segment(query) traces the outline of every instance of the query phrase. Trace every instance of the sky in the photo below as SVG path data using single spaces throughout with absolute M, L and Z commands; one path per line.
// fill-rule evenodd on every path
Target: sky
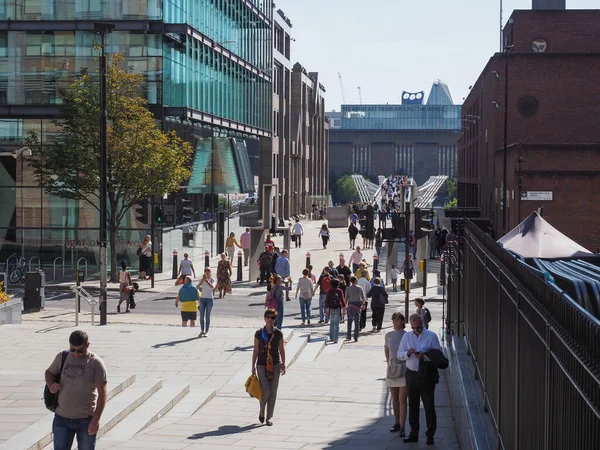
M 357 86 L 361 88 L 363 103 L 400 104 L 402 91 L 415 92 L 424 90 L 427 97 L 433 81 L 439 79 L 447 83 L 455 103 L 460 104 L 490 58 L 500 48 L 500 0 L 275 0 L 275 11 L 281 8 L 292 23 L 292 64 L 299 62 L 310 72 L 319 72 L 320 81 L 326 88 L 325 100 L 326 110 L 340 110 L 341 103 L 360 104 Z M 531 9 L 532 0 L 503 0 L 503 23 L 505 24 L 514 9 Z M 567 9 L 599 9 L 599 0 L 567 0 Z M 343 81 L 343 96 L 338 73 Z

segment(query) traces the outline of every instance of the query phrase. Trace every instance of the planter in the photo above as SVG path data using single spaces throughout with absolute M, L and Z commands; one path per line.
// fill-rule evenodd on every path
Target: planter
M 8 302 L 2 303 L 0 305 L 0 325 L 9 324 L 21 324 L 22 308 L 22 299 L 19 297 L 15 297 Z

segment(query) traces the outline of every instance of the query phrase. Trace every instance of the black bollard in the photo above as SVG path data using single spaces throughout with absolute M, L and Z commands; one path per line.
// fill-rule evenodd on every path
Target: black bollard
M 425 260 L 422 260 L 423 268 L 423 296 L 426 296 L 427 282 L 427 259 L 423 259 Z
M 373 271 L 377 270 L 378 268 L 378 257 L 375 253 L 373 256 Z
M 243 280 L 242 275 L 242 267 L 243 263 L 242 258 L 243 254 L 242 251 L 238 251 L 237 273 L 237 281 L 241 281 Z
M 306 255 L 306 267 L 307 269 L 310 264 L 311 262 L 311 256 L 310 252 L 307 252 Z
M 178 271 L 178 253 L 177 249 L 174 249 L 172 253 L 173 257 L 172 275 L 172 279 L 177 279 Z
M 205 258 L 205 267 L 210 267 L 210 253 L 207 249 L 204 254 Z

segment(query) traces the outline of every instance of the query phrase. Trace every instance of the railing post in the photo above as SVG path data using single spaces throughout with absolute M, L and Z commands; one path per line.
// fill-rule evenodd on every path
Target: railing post
M 311 254 L 312 253 L 308 252 L 306 254 L 306 267 L 307 269 L 310 264 L 311 260 Z
M 205 267 L 210 267 L 210 253 L 207 249 L 204 254 L 205 260 Z

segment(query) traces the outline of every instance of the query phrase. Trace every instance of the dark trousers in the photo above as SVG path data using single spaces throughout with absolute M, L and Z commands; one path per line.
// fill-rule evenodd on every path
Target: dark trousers
M 372 326 L 378 330 L 381 330 L 383 322 L 385 308 L 384 306 L 382 307 L 372 307 Z
M 267 270 L 267 268 L 263 266 L 261 266 L 260 278 L 260 282 L 268 282 L 271 275 L 271 274 L 270 270 Z
M 301 247 L 301 236 L 303 235 L 294 235 L 295 242 L 295 246 L 296 248 Z
M 426 435 L 428 439 L 433 439 L 437 426 L 437 421 L 435 409 L 435 381 L 432 379 L 419 377 L 417 372 L 406 369 L 405 376 L 408 389 L 409 417 L 409 422 L 411 429 L 410 436 L 418 437 L 419 431 L 420 401 L 422 400 L 424 406 L 427 426 Z M 426 364 L 432 364 L 429 362 L 423 362 Z

